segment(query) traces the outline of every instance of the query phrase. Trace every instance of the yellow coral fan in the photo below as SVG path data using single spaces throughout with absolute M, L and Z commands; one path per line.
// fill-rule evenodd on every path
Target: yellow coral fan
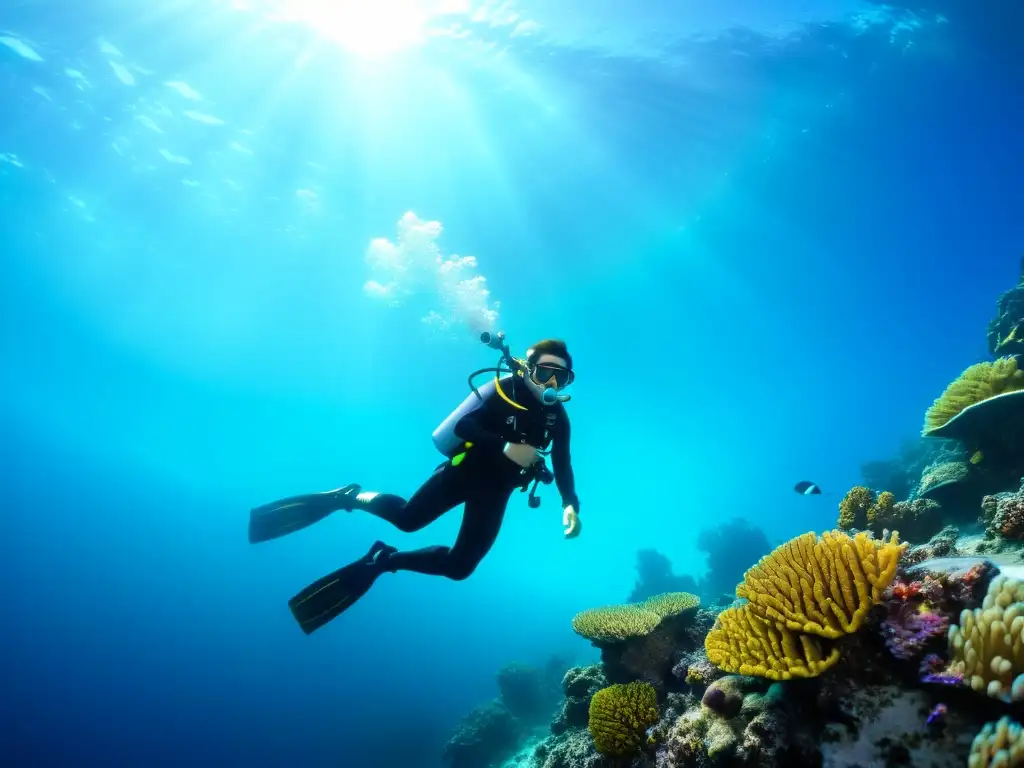
M 881 602 L 883 593 L 893 580 L 899 557 L 908 545 L 899 543 L 898 534 L 893 533 L 889 540 L 876 540 L 866 531 L 852 537 L 838 531 L 829 531 L 819 538 L 811 531 L 781 545 L 746 572 L 743 583 L 737 587 L 736 596 L 749 599 L 750 610 L 767 620 L 793 631 L 833 638 L 857 631 L 871 607 Z
M 952 660 L 951 671 L 962 675 L 974 690 L 1008 702 L 1024 700 L 1024 585 L 1020 581 L 999 575 L 991 582 L 980 609 L 962 611 L 959 626 L 950 627 L 948 638 Z
M 684 592 L 669 592 L 653 596 L 639 604 L 642 608 L 652 611 L 662 618 L 674 616 L 694 610 L 700 606 L 700 599 L 695 595 Z
M 1018 369 L 1015 356 L 1004 356 L 992 362 L 978 363 L 969 367 L 949 385 L 926 412 L 923 435 L 940 428 L 966 408 L 994 396 L 1007 392 L 1024 389 L 1024 371 Z
M 654 689 L 649 683 L 634 682 L 626 684 L 613 685 L 597 691 L 592 698 L 589 707 L 589 729 L 598 752 L 608 756 L 627 757 L 637 753 L 646 739 L 646 730 L 658 721 L 657 697 Z
M 1005 716 L 996 721 L 985 724 L 973 741 L 968 761 L 968 768 L 1015 768 L 1024 765 L 1024 731 L 1018 723 Z
M 863 528 L 866 524 L 866 514 L 868 509 L 874 501 L 874 494 L 869 488 L 862 486 L 855 486 L 849 490 L 840 503 L 839 510 L 838 527 L 842 530 L 848 530 L 852 528 Z
M 663 619 L 695 609 L 699 606 L 699 598 L 691 594 L 683 592 L 671 592 L 657 595 L 639 603 L 607 606 L 591 609 L 578 613 L 573 619 L 573 628 L 577 633 L 590 640 L 600 642 L 616 642 L 647 635 L 657 627 Z
M 705 650 L 709 661 L 717 667 L 730 673 L 762 677 L 777 680 L 816 677 L 839 660 L 839 651 L 833 648 L 825 657 L 817 639 L 807 635 L 793 633 L 784 627 L 773 624 L 754 613 L 749 603 L 738 607 L 730 608 L 719 615 L 715 625 L 705 639 Z

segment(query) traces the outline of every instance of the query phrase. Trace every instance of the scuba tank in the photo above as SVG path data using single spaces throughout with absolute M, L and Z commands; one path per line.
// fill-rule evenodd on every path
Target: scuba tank
M 432 439 L 437 450 L 448 459 L 454 459 L 466 450 L 466 444 L 455 435 L 455 426 L 465 416 L 481 407 L 489 396 L 496 393 L 516 409 L 527 410 L 523 406 L 509 399 L 504 393 L 500 385 L 526 370 L 526 362 L 513 357 L 506 342 L 504 333 L 492 334 L 485 332 L 480 337 L 481 342 L 500 352 L 501 356 L 496 366 L 477 370 L 468 377 L 469 386 L 472 391 L 453 412 L 446 417 L 432 433 Z M 535 494 L 538 482 L 551 483 L 554 477 L 542 459 L 532 472 L 521 490 L 526 491 L 531 479 L 533 483 L 528 502 L 530 507 L 535 508 L 540 505 L 540 500 Z M 554 389 L 546 389 L 541 397 L 544 405 L 550 406 L 558 402 L 567 402 L 571 396 L 559 394 Z M 494 372 L 494 377 L 478 388 L 473 381 L 478 375 Z

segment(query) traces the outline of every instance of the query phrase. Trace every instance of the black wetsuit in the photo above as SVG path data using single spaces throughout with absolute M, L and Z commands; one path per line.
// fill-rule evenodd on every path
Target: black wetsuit
M 450 460 L 442 463 L 408 501 L 393 494 L 380 494 L 357 506 L 389 522 L 406 533 L 422 529 L 459 504 L 465 504 L 460 530 L 453 546 L 434 546 L 391 554 L 385 569 L 411 571 L 461 580 L 469 577 L 496 541 L 511 493 L 533 477 L 502 453 L 506 442 L 522 442 L 543 450 L 549 446 L 554 478 L 564 506 L 570 504 L 579 510 L 570 455 L 570 423 L 563 404 L 544 406 L 529 390 L 525 382 L 516 377 L 502 381 L 502 391 L 528 410 L 515 409 L 492 391 L 477 410 L 462 418 L 455 427 L 456 437 L 473 444 L 460 464 L 454 466 Z

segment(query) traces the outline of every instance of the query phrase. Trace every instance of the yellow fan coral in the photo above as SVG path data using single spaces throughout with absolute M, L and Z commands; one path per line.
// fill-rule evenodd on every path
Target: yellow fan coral
M 950 671 L 960 674 L 974 690 L 1008 702 L 1024 700 L 1024 583 L 1001 575 L 992 580 L 980 609 L 962 611 L 959 626 L 950 627 L 948 638 L 952 661 Z
M 838 531 L 825 532 L 820 539 L 812 531 L 786 542 L 749 569 L 735 593 L 748 602 L 722 613 L 705 639 L 705 649 L 711 662 L 727 672 L 762 676 L 777 679 L 816 676 L 839 660 L 838 650 L 832 647 L 826 655 L 815 636 L 832 639 L 857 631 L 871 607 L 881 602 L 884 591 L 894 579 L 898 558 L 907 545 L 899 543 L 895 533 L 887 540 L 875 540 L 867 531 L 852 537 Z
M 812 531 L 801 535 L 778 547 L 745 574 L 744 581 L 736 590 L 737 596 L 748 599 L 751 610 L 766 619 L 794 631 L 834 638 L 857 631 L 871 607 L 881 602 L 883 593 L 893 580 L 899 557 L 908 545 L 899 543 L 897 534 L 893 533 L 889 540 L 877 540 L 865 531 L 853 537 L 838 531 L 829 531 L 819 539 Z
M 981 362 L 967 368 L 958 378 L 952 381 L 927 411 L 925 417 L 924 435 L 941 427 L 968 407 L 1002 393 L 1024 389 L 1024 371 L 1018 369 L 1016 358 L 1012 356 L 1004 356 L 992 362 Z
M 728 609 L 718 616 L 715 626 L 706 638 L 705 649 L 709 661 L 717 667 L 732 673 L 781 680 L 816 677 L 839 660 L 839 651 L 833 648 L 827 656 L 822 652 L 820 641 L 808 635 L 793 633 L 758 616 L 748 604 Z
M 658 722 L 657 696 L 654 688 L 649 683 L 634 682 L 626 684 L 614 685 L 598 690 L 592 697 L 589 708 L 589 729 L 598 752 L 608 756 L 628 757 L 637 753 L 646 740 L 646 730 Z

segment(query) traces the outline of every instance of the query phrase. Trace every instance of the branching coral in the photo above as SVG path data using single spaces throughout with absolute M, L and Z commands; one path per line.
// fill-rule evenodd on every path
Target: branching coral
M 1024 585 L 1017 580 L 1001 575 L 993 579 L 980 608 L 973 610 L 964 610 L 960 617 L 960 625 L 949 629 L 949 643 L 952 660 L 949 672 L 963 677 L 974 690 L 1008 702 L 1024 700 Z
M 824 650 L 818 638 L 834 639 L 857 631 L 871 607 L 880 603 L 895 574 L 898 560 L 905 547 L 894 533 L 890 540 L 876 540 L 867 532 L 852 537 L 834 530 L 818 538 L 812 531 L 783 544 L 749 570 L 735 594 L 748 602 L 723 612 L 704 642 L 709 661 L 725 671 L 780 680 L 796 677 L 815 677 L 838 661 L 838 649 Z
M 1005 356 L 991 362 L 981 362 L 967 368 L 958 378 L 952 381 L 926 412 L 923 435 L 938 429 L 961 413 L 964 409 L 995 396 L 1008 392 L 1024 389 L 1024 371 L 1018 369 L 1016 358 L 1012 356 Z
M 1024 731 L 1018 723 L 1005 716 L 996 721 L 985 724 L 973 741 L 968 761 L 968 768 L 1012 768 L 1024 765 Z
M 611 756 L 624 757 L 636 754 L 645 742 L 647 729 L 658 722 L 657 694 L 651 684 L 635 682 L 621 685 L 614 685 L 598 691 L 591 700 L 589 713 L 589 728 L 596 747 L 600 753 Z

